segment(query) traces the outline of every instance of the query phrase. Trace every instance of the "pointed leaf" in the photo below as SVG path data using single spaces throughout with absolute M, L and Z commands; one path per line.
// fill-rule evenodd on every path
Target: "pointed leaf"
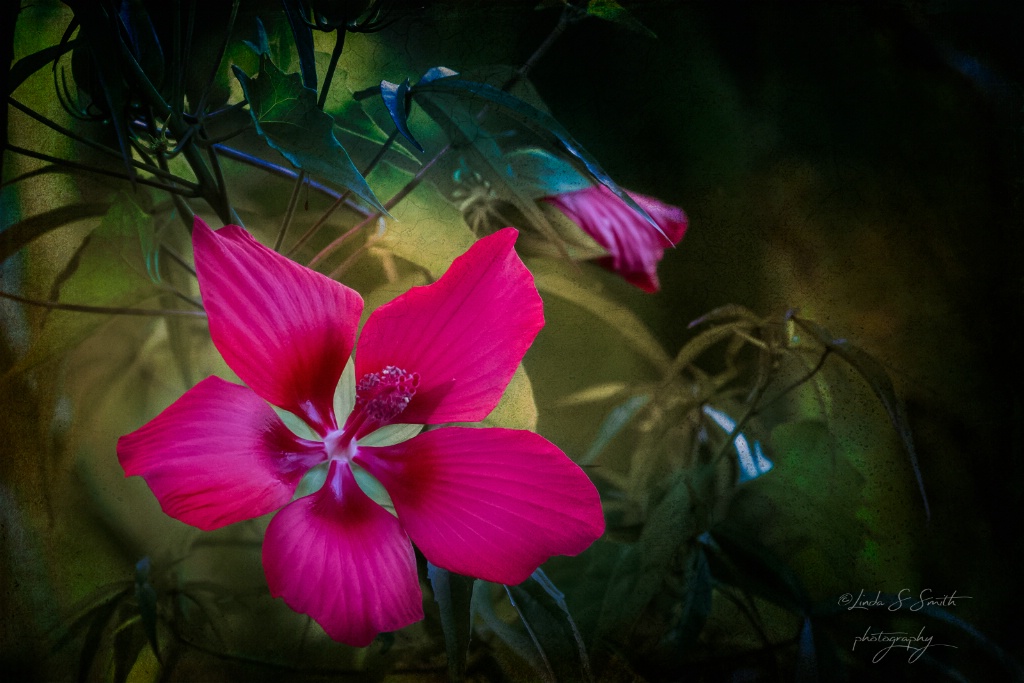
M 641 216 L 670 243 L 671 242 L 651 216 L 608 175 L 593 156 L 582 147 L 562 125 L 549 114 L 509 93 L 488 84 L 452 78 L 445 78 L 425 84 L 417 84 L 413 89 L 413 95 L 434 93 L 443 94 L 468 95 L 500 107 L 510 116 L 559 146 L 586 169 L 595 180 L 606 187 Z
M 589 0 L 587 7 L 587 15 L 596 17 L 622 26 L 630 30 L 644 35 L 651 38 L 657 38 L 656 34 L 638 20 L 625 8 L 614 0 Z
M 379 211 L 387 213 L 351 160 L 348 154 L 338 141 L 333 132 L 334 118 L 317 108 L 315 91 L 302 85 L 297 74 L 283 74 L 267 56 L 262 55 L 260 76 L 250 77 L 236 65 L 233 70 L 249 103 L 250 112 L 258 133 L 295 166 L 323 180 L 337 183 L 348 189 Z
M 589 465 L 596 459 L 608 444 L 650 400 L 650 396 L 645 394 L 631 397 L 614 408 L 603 421 L 595 438 L 588 451 L 580 461 L 580 465 Z
M 471 601 L 475 579 L 459 575 L 438 567 L 428 562 L 428 576 L 433 590 L 434 598 L 439 607 L 448 663 L 449 681 L 456 683 L 464 679 L 467 655 L 471 636 Z
M 591 182 L 586 178 L 570 163 L 540 148 L 524 148 L 508 153 L 505 157 L 511 176 L 510 182 L 516 184 L 522 193 L 535 199 L 584 189 L 591 186 Z
M 266 30 L 261 19 L 256 17 L 257 33 L 257 38 L 255 43 L 244 39 L 243 43 L 251 49 L 255 53 L 260 56 L 270 54 L 270 49 L 269 42 Z
M 160 659 L 159 646 L 157 634 L 157 593 L 150 580 L 151 570 L 151 563 L 148 556 L 142 558 L 135 566 L 135 596 L 138 603 L 139 611 L 144 632 L 158 660 Z
M 422 153 L 425 149 L 416 141 L 409 129 L 407 124 L 409 112 L 408 104 L 409 82 L 407 78 L 402 84 L 396 84 L 382 79 L 380 86 L 382 99 L 393 122 L 400 133 Z
M 795 318 L 795 322 L 814 337 L 820 343 L 845 361 L 866 380 L 886 411 L 892 424 L 903 445 L 911 464 L 921 494 L 926 519 L 930 519 L 930 507 L 914 445 L 913 438 L 903 402 L 898 396 L 887 371 L 873 356 L 843 339 L 836 339 L 823 327 L 811 321 Z

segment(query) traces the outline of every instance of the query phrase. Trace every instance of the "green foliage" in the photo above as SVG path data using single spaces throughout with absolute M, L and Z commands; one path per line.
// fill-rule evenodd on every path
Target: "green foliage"
M 471 634 L 471 601 L 475 579 L 458 575 L 428 563 L 428 575 L 433 591 L 435 601 L 439 607 L 447 657 L 449 682 L 457 683 L 464 679 L 467 653 L 469 649 Z
M 297 74 L 285 74 L 265 55 L 261 55 L 259 76 L 250 77 L 237 67 L 232 68 L 249 104 L 249 111 L 259 133 L 269 145 L 280 152 L 296 167 L 316 177 L 341 185 L 381 212 L 386 212 L 335 136 L 333 130 L 333 119 L 317 107 L 316 91 L 304 86 Z

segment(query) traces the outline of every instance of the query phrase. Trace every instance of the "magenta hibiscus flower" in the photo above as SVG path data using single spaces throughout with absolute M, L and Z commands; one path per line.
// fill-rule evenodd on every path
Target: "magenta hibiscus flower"
M 118 457 L 127 475 L 142 475 L 167 514 L 206 531 L 283 508 L 267 527 L 262 558 L 271 594 L 319 622 L 332 638 L 355 646 L 367 646 L 379 632 L 397 630 L 424 617 L 413 542 L 434 565 L 462 574 L 507 584 L 523 582 L 548 556 L 578 554 L 603 533 L 604 523 L 597 491 L 583 471 L 550 442 L 531 432 L 497 428 L 440 427 L 391 446 L 367 446 L 360 441 L 384 425 L 480 421 L 490 414 L 543 323 L 542 304 L 531 276 L 513 249 L 517 231 L 507 228 L 475 243 L 436 283 L 411 290 L 373 312 L 363 328 L 355 358 L 356 400 L 351 415 L 335 415 L 334 392 L 351 354 L 363 303 L 357 292 L 264 248 L 237 225 L 214 231 L 197 218 L 194 231 L 195 262 L 213 343 L 248 388 L 213 377 L 203 380 L 146 425 L 118 440 Z M 367 497 L 355 479 L 353 465 L 375 477 L 390 494 L 397 517 Z M 315 493 L 292 501 L 299 481 L 310 468 L 329 461 L 326 483 Z M 306 439 L 292 434 L 268 403 L 300 416 L 320 438 Z
M 593 186 L 587 188 L 546 197 L 540 200 L 554 205 L 606 250 L 609 255 L 598 260 L 600 265 L 623 276 L 627 281 L 648 292 L 657 292 L 660 288 L 657 273 L 657 266 L 661 259 L 666 245 L 665 237 L 660 234 L 640 215 L 604 186 Z M 630 192 L 630 196 L 651 216 L 674 246 L 681 240 L 688 228 L 688 218 L 682 209 L 666 204 L 655 198 Z

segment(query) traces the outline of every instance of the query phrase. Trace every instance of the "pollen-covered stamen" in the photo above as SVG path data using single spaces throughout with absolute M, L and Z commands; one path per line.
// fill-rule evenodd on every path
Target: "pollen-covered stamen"
M 356 406 L 369 418 L 381 423 L 390 422 L 407 407 L 416 392 L 419 382 L 419 374 L 389 365 L 378 372 L 365 374 L 356 385 Z

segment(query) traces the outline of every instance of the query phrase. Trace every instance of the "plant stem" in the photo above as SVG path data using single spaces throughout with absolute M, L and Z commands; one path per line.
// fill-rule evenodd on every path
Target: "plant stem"
M 298 202 L 299 195 L 305 179 L 306 175 L 304 170 L 300 170 L 296 178 L 289 200 L 283 220 L 273 248 L 275 251 L 279 251 L 284 240 L 286 233 L 291 222 Z

